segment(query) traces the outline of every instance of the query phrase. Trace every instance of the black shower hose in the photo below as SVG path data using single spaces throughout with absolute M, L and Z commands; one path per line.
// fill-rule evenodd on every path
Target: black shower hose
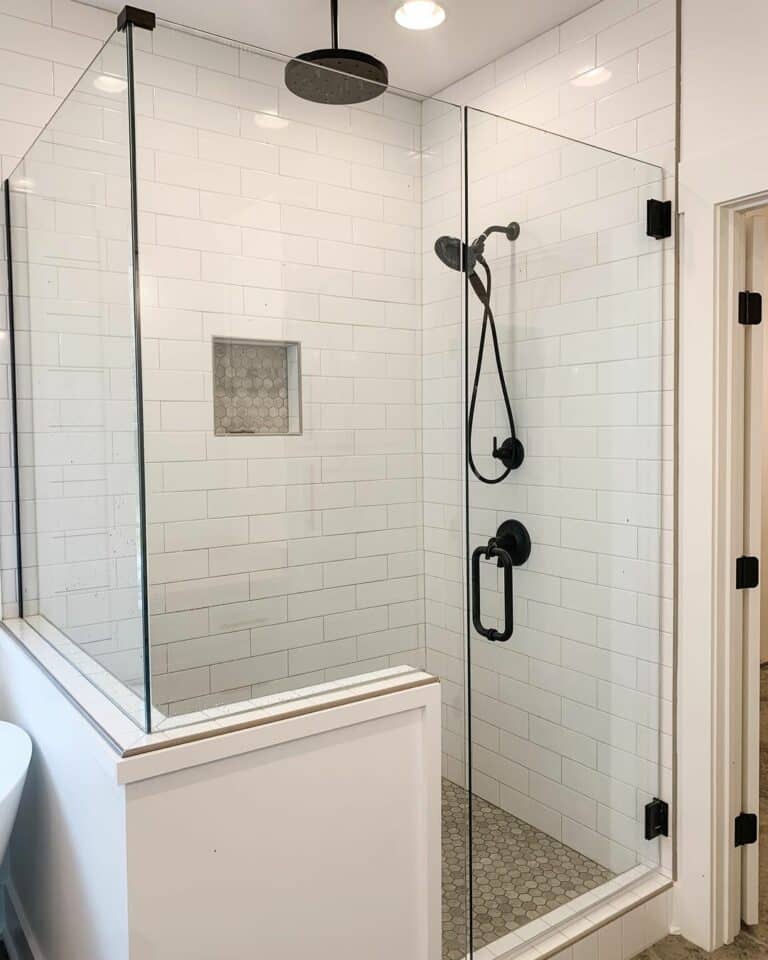
M 507 467 L 501 475 L 493 478 L 485 477 L 475 465 L 472 450 L 472 438 L 477 397 L 487 331 L 490 329 L 498 377 L 506 409 L 510 430 L 510 436 L 512 440 L 516 439 L 515 425 L 503 369 L 495 321 L 491 307 L 491 291 L 492 281 L 491 270 L 483 257 L 478 255 L 477 262 L 484 268 L 486 279 L 485 286 L 474 271 L 468 276 L 473 289 L 483 305 L 484 310 L 468 418 L 468 458 L 470 467 L 475 476 L 482 482 L 488 484 L 500 483 L 511 473 L 512 467 Z

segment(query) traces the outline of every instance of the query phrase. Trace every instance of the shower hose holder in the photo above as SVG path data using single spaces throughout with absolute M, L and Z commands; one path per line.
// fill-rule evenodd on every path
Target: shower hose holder
M 510 437 L 503 441 L 499 448 L 497 437 L 493 437 L 493 445 L 492 456 L 503 464 L 506 469 L 511 470 L 519 468 L 522 464 L 525 458 L 525 451 L 522 442 L 515 437 Z

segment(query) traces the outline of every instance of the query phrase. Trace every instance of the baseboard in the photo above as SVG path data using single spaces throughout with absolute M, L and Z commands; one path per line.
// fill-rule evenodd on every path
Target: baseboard
M 47 960 L 39 949 L 32 949 L 35 939 L 30 930 L 23 910 L 10 884 L 0 888 L 0 895 L 3 899 L 5 917 L 4 944 L 10 960 Z

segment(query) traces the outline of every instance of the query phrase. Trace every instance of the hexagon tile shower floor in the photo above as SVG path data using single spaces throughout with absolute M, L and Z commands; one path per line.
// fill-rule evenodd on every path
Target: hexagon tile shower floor
M 481 798 L 473 796 L 474 947 L 478 949 L 612 879 L 612 873 L 558 841 Z M 467 797 L 466 790 L 447 780 L 443 780 L 443 960 L 464 960 L 466 953 L 466 841 Z

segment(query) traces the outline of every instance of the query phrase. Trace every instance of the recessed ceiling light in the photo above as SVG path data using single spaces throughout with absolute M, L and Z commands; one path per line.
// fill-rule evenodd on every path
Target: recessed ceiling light
M 608 81 L 612 75 L 612 71 L 604 67 L 597 67 L 586 72 L 572 79 L 571 83 L 575 86 L 586 87 L 596 86 Z
M 96 77 L 93 82 L 95 88 L 102 92 L 109 93 L 119 93 L 124 92 L 127 88 L 127 81 L 119 77 L 104 74 Z
M 428 30 L 439 26 L 446 18 L 445 10 L 441 5 L 433 0 L 407 0 L 396 10 L 395 19 L 400 25 L 411 30 Z

